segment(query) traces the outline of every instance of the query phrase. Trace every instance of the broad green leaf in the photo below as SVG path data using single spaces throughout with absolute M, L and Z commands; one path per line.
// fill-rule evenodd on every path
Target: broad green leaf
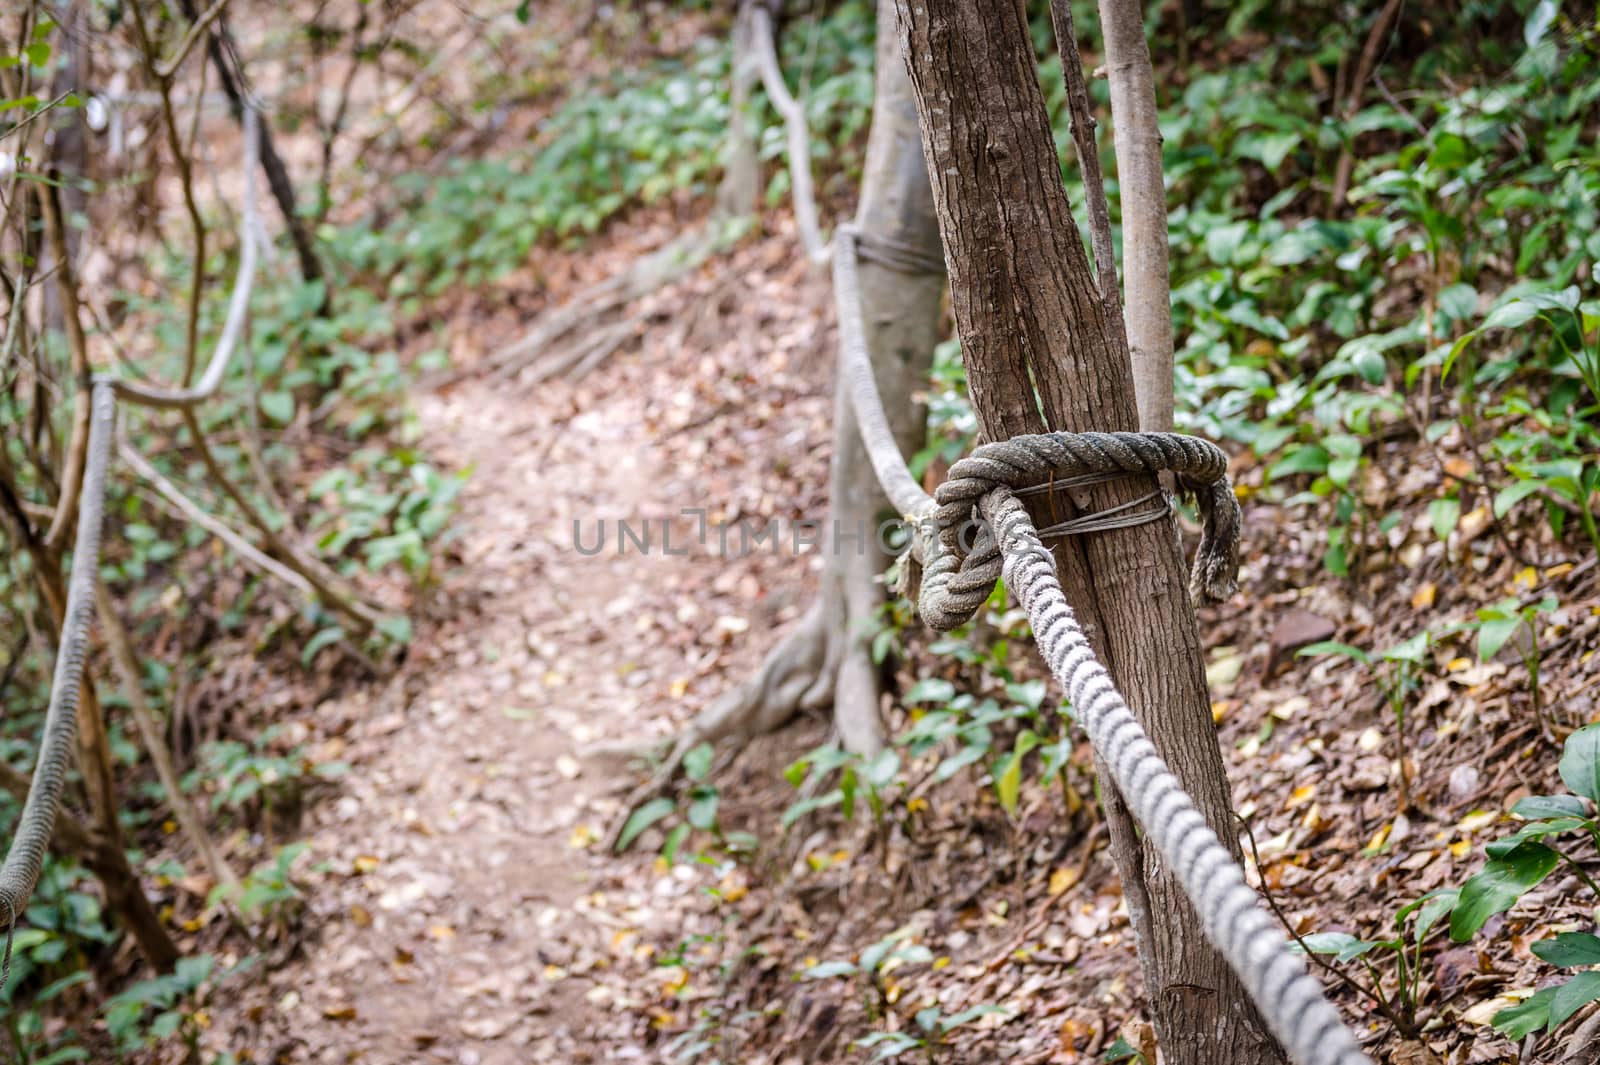
M 1532 944 L 1531 949 L 1536 956 L 1560 968 L 1572 968 L 1582 966 L 1600 965 L 1600 938 L 1590 933 L 1568 932 Z
M 938 1027 L 941 1032 L 948 1032 L 981 1017 L 996 1014 L 1010 1016 L 1010 1011 L 1003 1007 L 991 1004 L 984 1004 L 965 1010 L 944 1018 L 940 1021 Z
M 1471 285 L 1463 283 L 1455 283 L 1440 291 L 1436 299 L 1437 308 L 1442 316 L 1454 322 L 1465 321 L 1472 316 L 1476 308 L 1478 294 Z
M 896 946 L 910 935 L 909 928 L 903 928 L 866 947 L 859 956 L 859 969 L 865 972 L 876 972 L 889 956 Z
M 1485 330 L 1493 328 L 1513 328 L 1523 325 L 1539 315 L 1540 308 L 1528 300 L 1517 300 L 1496 308 L 1486 317 L 1481 327 Z
M 677 808 L 671 799 L 658 797 L 634 810 L 625 823 L 616 843 L 616 849 L 619 853 L 626 850 L 631 843 L 647 828 L 669 815 Z
M 1515 482 L 1497 492 L 1493 501 L 1493 512 L 1497 518 L 1505 516 L 1517 503 L 1539 491 L 1542 483 L 1534 478 Z
M 1512 835 L 1486 844 L 1485 851 L 1490 858 L 1501 858 L 1509 854 L 1526 841 L 1539 839 L 1584 828 L 1589 824 L 1584 818 L 1565 817 L 1530 822 L 1522 826 Z
M 262 412 L 274 422 L 281 425 L 289 423 L 294 416 L 295 402 L 293 395 L 287 392 L 274 391 L 262 393 L 259 398 L 258 404 Z
M 1518 801 L 1511 811 L 1513 815 L 1530 820 L 1564 817 L 1572 817 L 1583 818 L 1587 816 L 1587 809 L 1581 799 L 1571 795 L 1551 795 L 1549 796 L 1529 796 Z
M 1461 507 L 1459 499 L 1455 497 L 1433 499 L 1428 506 L 1431 524 L 1437 538 L 1444 541 L 1457 526 Z
M 1011 682 L 1004 687 L 1008 698 L 1030 710 L 1038 711 L 1047 692 L 1047 683 L 1042 679 L 1034 679 L 1024 682 Z
M 1575 732 L 1567 739 L 1559 767 L 1562 780 L 1573 793 L 1600 803 L 1600 725 L 1590 725 Z
M 1462 887 L 1459 902 L 1451 915 L 1450 928 L 1451 938 L 1457 942 L 1465 942 L 1478 932 L 1490 917 L 1509 908 L 1528 890 L 1542 881 L 1560 862 L 1556 852 L 1542 843 L 1524 842 L 1505 856 L 1491 860 Z
M 1350 658 L 1363 663 L 1369 663 L 1371 659 L 1367 652 L 1351 645 L 1335 641 L 1320 641 L 1301 648 L 1297 653 L 1299 657 L 1306 657 L 1324 654 L 1335 654 Z
M 904 701 L 907 705 L 919 703 L 942 703 L 950 701 L 955 696 L 955 687 L 951 681 L 940 678 L 923 678 L 915 683 L 905 696 Z
M 1386 661 L 1402 661 L 1420 665 L 1424 660 L 1432 635 L 1425 630 L 1404 641 L 1387 649 L 1379 656 Z
M 712 831 L 717 823 L 717 813 L 719 805 L 719 794 L 712 788 L 698 788 L 687 810 L 686 817 L 689 824 L 702 831 Z
M 1521 1003 L 1498 1011 L 1491 1020 L 1491 1025 L 1499 1032 L 1515 1042 L 1543 1029 L 1549 1024 L 1551 1007 L 1557 988 L 1547 988 L 1537 992 Z
M 684 842 L 692 832 L 691 826 L 687 823 L 680 823 L 672 828 L 668 834 L 661 849 L 661 855 L 669 865 L 675 863 L 679 852 Z
M 1550 1027 L 1554 1029 L 1566 1021 L 1584 1006 L 1600 998 L 1600 972 L 1589 971 L 1576 974 L 1567 983 L 1556 988 L 1550 1006 Z
M 997 797 L 1008 815 L 1015 816 L 1020 788 L 1022 757 L 1020 753 L 1014 751 L 1006 756 L 1002 770 L 996 774 L 995 786 Z
M 683 756 L 683 766 L 685 773 L 690 780 L 697 781 L 704 780 L 710 771 L 714 755 L 714 747 L 708 743 L 702 743 L 693 748 Z
M 1478 629 L 1477 640 L 1477 651 L 1481 661 L 1489 661 L 1500 651 L 1522 623 L 1519 617 L 1492 617 L 1481 622 Z
M 1377 942 L 1362 940 L 1348 933 L 1330 932 L 1303 936 L 1299 941 L 1291 944 L 1291 949 L 1314 954 L 1334 956 L 1338 962 L 1348 962 L 1363 956 L 1379 946 Z
M 898 753 L 891 749 L 885 749 L 862 766 L 861 774 L 874 790 L 882 790 L 894 781 L 901 768 L 901 761 Z
M 816 810 L 842 803 L 844 796 L 841 789 L 835 789 L 825 794 L 800 800 L 790 805 L 782 815 L 781 824 L 787 828 L 802 817 Z

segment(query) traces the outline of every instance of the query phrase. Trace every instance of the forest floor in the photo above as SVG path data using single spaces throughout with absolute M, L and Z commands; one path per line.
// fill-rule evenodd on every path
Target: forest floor
M 606 857 L 600 842 L 633 779 L 623 749 L 664 734 L 728 679 L 755 665 L 768 636 L 805 606 L 806 560 L 759 550 L 742 560 L 724 559 L 682 509 L 711 505 L 713 518 L 795 516 L 823 502 L 829 346 L 826 279 L 791 261 L 786 241 L 774 238 L 658 296 L 643 343 L 650 357 L 615 358 L 575 388 L 559 383 L 528 390 L 474 376 L 418 399 L 424 446 L 441 465 L 473 471 L 461 503 L 459 557 L 400 671 L 380 684 L 327 700 L 316 711 L 323 753 L 351 764 L 340 791 L 306 816 L 308 903 L 294 960 L 215 1002 L 212 1040 L 259 1061 L 551 1062 L 643 1059 L 630 1018 L 610 1009 L 615 990 L 584 975 L 637 948 L 661 900 L 690 891 L 687 881 L 653 872 L 650 856 Z M 653 537 L 650 551 L 618 553 L 618 520 Z M 672 558 L 663 554 L 662 525 L 670 522 Z M 603 523 L 604 550 L 591 552 Z
M 750 829 L 763 843 L 755 860 L 735 864 L 712 849 L 666 864 L 657 828 L 619 857 L 601 843 L 638 775 L 620 751 L 668 733 L 749 670 L 808 601 L 811 559 L 781 549 L 733 559 L 696 540 L 695 506 L 721 520 L 817 517 L 824 506 L 833 333 L 827 280 L 799 262 L 789 233 L 756 239 L 646 302 L 640 341 L 576 385 L 519 386 L 472 376 L 417 400 L 426 444 L 441 463 L 470 471 L 453 566 L 396 675 L 323 702 L 311 724 L 323 754 L 351 764 L 337 794 L 311 807 L 302 829 L 312 852 L 298 867 L 307 902 L 286 960 L 229 985 L 212 1003 L 208 1041 L 259 1062 L 498 1062 L 669 1061 L 698 1045 L 724 1062 L 858 1060 L 852 1041 L 874 1030 L 906 1030 L 918 1004 L 1004 1007 L 958 1033 L 939 1060 L 1096 1061 L 1117 1035 L 1139 1040 L 1140 983 L 1130 926 L 1094 814 L 1088 753 L 1079 743 L 1066 789 L 1027 782 L 1015 817 L 1002 812 L 982 772 L 933 786 L 926 775 L 892 798 L 888 817 L 858 825 L 827 809 L 781 832 L 777 818 L 796 795 L 781 771 L 826 738 L 826 723 L 806 719 L 716 770 L 724 829 Z M 1203 618 L 1219 732 L 1240 808 L 1260 845 L 1260 871 L 1298 932 L 1383 929 L 1399 905 L 1464 878 L 1515 799 L 1554 788 L 1555 745 L 1532 722 L 1514 661 L 1476 662 L 1445 642 L 1412 710 L 1414 808 L 1396 810 L 1387 715 L 1366 671 L 1340 659 L 1296 663 L 1284 647 L 1316 634 L 1382 647 L 1496 588 L 1548 587 L 1560 592 L 1562 637 L 1546 651 L 1545 699 L 1564 728 L 1595 715 L 1597 596 L 1593 563 L 1525 566 L 1470 539 L 1395 550 L 1355 582 L 1321 572 L 1322 535 L 1314 512 L 1247 503 L 1245 594 Z M 1423 1044 L 1399 1042 L 1356 995 L 1336 993 L 1401 1062 L 1507 1060 L 1478 999 L 1537 966 L 1522 937 L 1449 949 L 1431 958 L 1427 991 L 1477 1008 Z M 889 934 L 930 949 L 872 985 L 795 977 L 820 961 L 849 959 Z M 932 675 L 977 692 L 994 685 L 981 671 L 930 655 L 914 636 L 897 684 Z M 1584 926 L 1559 876 L 1523 903 L 1544 927 Z M 649 240 L 650 225 L 629 229 L 594 263 L 623 259 Z M 652 550 L 618 552 L 617 520 L 651 529 Z M 1403 441 L 1381 459 L 1385 469 L 1422 469 Z M 1235 472 L 1247 498 L 1261 473 L 1243 461 Z M 1039 675 L 1031 655 L 1017 653 L 1018 677 Z

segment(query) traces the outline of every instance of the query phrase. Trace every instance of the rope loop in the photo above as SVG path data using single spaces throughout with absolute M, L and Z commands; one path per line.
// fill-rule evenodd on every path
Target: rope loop
M 971 536 L 981 501 L 999 487 L 1024 495 L 1164 472 L 1174 473 L 1180 492 L 1194 499 L 1202 517 L 1202 535 L 1191 572 L 1190 593 L 1196 603 L 1221 602 L 1236 592 L 1241 514 L 1227 474 L 1227 456 L 1219 447 L 1203 439 L 1176 433 L 1055 433 L 1023 435 L 982 445 L 954 464 L 935 494 L 934 520 L 938 549 L 922 546 L 924 572 L 918 610 L 934 628 L 963 624 L 977 612 L 1001 571 L 993 534 Z M 1162 494 L 1156 491 L 1105 512 L 1086 514 L 1039 531 L 1041 536 L 1076 535 L 1132 526 L 1160 519 L 1171 506 L 1139 509 Z

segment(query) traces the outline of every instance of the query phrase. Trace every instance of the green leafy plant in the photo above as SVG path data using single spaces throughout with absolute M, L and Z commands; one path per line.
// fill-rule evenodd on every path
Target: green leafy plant
M 873 1050 L 871 1061 L 891 1060 L 909 1051 L 921 1049 L 930 1063 L 938 1060 L 938 1051 L 945 1046 L 951 1032 L 984 1016 L 995 1015 L 1009 1015 L 1009 1011 L 999 1006 L 983 1004 L 947 1016 L 938 1005 L 931 1005 L 917 1011 L 912 1018 L 914 1028 L 908 1030 L 875 1032 L 854 1041 L 855 1047 Z
M 1381 1012 L 1392 1021 L 1403 1035 L 1413 1038 L 1419 1029 L 1418 1016 L 1424 982 L 1422 967 L 1423 948 L 1431 933 L 1443 926 L 1439 923 L 1457 905 L 1458 893 L 1454 888 L 1433 892 L 1399 909 L 1393 918 L 1394 934 L 1388 938 L 1369 940 L 1340 932 L 1318 933 L 1298 937 L 1292 947 L 1303 952 L 1328 958 L 1338 965 L 1359 961 L 1366 972 L 1370 982 L 1354 985 L 1376 1001 Z M 1386 981 L 1374 960 L 1386 959 L 1393 963 L 1392 981 Z
M 1404 813 L 1411 808 L 1411 788 L 1406 721 L 1406 712 L 1411 696 L 1418 686 L 1420 677 L 1431 661 L 1429 653 L 1433 638 L 1432 633 L 1425 630 L 1404 641 L 1374 655 L 1354 646 L 1334 641 L 1319 642 L 1306 646 L 1297 653 L 1301 656 L 1332 654 L 1348 658 L 1375 669 L 1377 682 L 1395 723 L 1399 773 L 1398 812 Z
M 1600 887 L 1574 854 L 1573 847 L 1600 853 L 1600 824 L 1595 805 L 1600 799 L 1600 725 L 1591 725 L 1569 736 L 1559 766 L 1561 778 L 1572 793 L 1524 797 L 1511 812 L 1524 823 L 1511 835 L 1486 845 L 1488 862 L 1462 885 L 1450 922 L 1450 935 L 1457 943 L 1472 939 L 1494 915 L 1506 911 L 1563 863 L 1593 896 L 1600 898 Z M 1515 1006 L 1499 1011 L 1492 1020 L 1495 1027 L 1514 1039 L 1559 1026 L 1583 1006 L 1600 998 L 1600 974 L 1582 971 L 1561 984 L 1546 988 Z M 1568 933 L 1533 945 L 1536 955 L 1562 968 L 1600 963 L 1600 941 L 1588 934 Z
M 1532 705 L 1542 731 L 1548 731 L 1544 715 L 1540 681 L 1541 651 L 1539 641 L 1538 618 L 1555 610 L 1558 604 L 1556 598 L 1547 596 L 1524 605 L 1515 596 L 1477 610 L 1474 621 L 1468 625 L 1477 631 L 1476 647 L 1479 658 L 1487 663 L 1508 643 L 1512 642 L 1528 674 Z

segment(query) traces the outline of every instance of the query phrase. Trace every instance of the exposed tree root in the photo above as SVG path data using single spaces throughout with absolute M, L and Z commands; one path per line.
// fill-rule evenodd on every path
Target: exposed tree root
M 791 631 L 768 653 L 753 674 L 708 705 L 674 738 L 651 778 L 631 793 L 609 835 L 608 845 L 614 847 L 629 814 L 639 805 L 671 788 L 687 753 L 702 744 L 715 744 L 731 759 L 753 740 L 781 728 L 798 713 L 831 708 L 835 732 L 843 749 L 869 755 L 883 748 L 884 736 L 878 706 L 881 689 L 879 667 L 872 661 L 868 642 L 859 635 L 872 616 L 849 618 L 841 584 L 832 582 Z M 879 593 L 868 578 L 864 595 L 847 598 L 868 603 Z

